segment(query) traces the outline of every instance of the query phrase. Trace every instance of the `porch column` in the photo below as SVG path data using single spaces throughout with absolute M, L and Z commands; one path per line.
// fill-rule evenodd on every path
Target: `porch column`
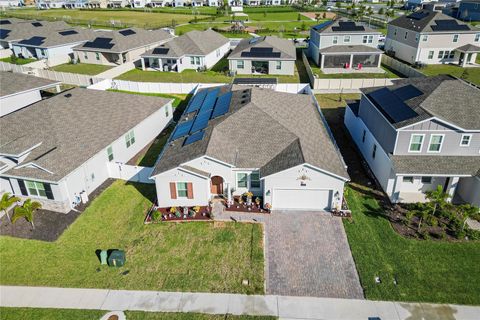
M 464 56 L 462 63 L 462 67 L 465 67 L 467 63 L 468 52 L 467 54 L 465 51 Z
M 399 195 L 400 193 L 401 183 L 403 179 L 403 176 L 396 176 L 394 183 L 392 192 L 390 198 L 393 204 L 394 203 L 398 203 L 399 201 L 400 196 Z
M 143 72 L 145 69 L 145 63 L 144 59 L 146 58 L 141 58 L 141 63 Z
M 230 187 L 230 183 L 227 182 L 226 184 L 227 186 L 227 205 L 230 205 L 232 202 L 231 191 Z
M 324 68 L 324 64 L 325 56 L 322 54 L 320 57 L 320 68 L 322 69 Z
M 459 177 L 451 177 L 449 185 L 448 184 L 446 192 L 448 193 L 450 197 L 448 201 L 451 202 L 456 191 L 457 186 L 459 181 Z
M 381 66 L 382 54 L 379 54 L 379 58 L 377 67 L 380 68 L 381 68 Z
M 350 57 L 349 67 L 351 70 L 353 63 L 353 54 L 351 54 Z
M 56 85 L 55 87 L 56 91 L 56 93 L 60 93 L 61 91 L 61 86 L 60 85 Z

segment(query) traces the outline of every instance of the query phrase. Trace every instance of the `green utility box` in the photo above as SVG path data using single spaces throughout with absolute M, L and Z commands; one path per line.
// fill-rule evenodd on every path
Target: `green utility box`
M 120 267 L 124 265 L 126 260 L 125 253 L 125 251 L 121 250 L 113 250 L 110 254 L 108 258 L 108 265 L 112 267 Z
M 107 259 L 108 255 L 107 250 L 102 250 L 100 253 L 100 257 L 101 263 L 102 265 L 106 265 L 107 263 Z

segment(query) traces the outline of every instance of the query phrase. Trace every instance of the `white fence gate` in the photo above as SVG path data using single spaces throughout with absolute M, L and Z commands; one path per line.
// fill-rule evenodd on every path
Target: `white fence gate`
M 108 162 L 108 168 L 111 178 L 119 179 L 134 182 L 146 183 L 153 184 L 154 182 L 153 180 L 149 179 L 154 169 L 153 167 L 147 167 L 130 165 L 122 163 L 116 162 Z

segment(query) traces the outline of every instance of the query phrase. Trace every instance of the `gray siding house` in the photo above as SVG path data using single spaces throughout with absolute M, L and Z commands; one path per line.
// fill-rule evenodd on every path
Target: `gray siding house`
M 416 63 L 429 64 L 438 64 L 453 63 L 462 66 L 475 63 L 477 53 L 480 52 L 480 31 L 461 21 L 439 12 L 424 10 L 420 10 L 410 14 L 402 16 L 392 21 L 388 25 L 387 34 L 385 44 L 385 52 L 397 58 L 412 64 Z
M 439 185 L 456 201 L 465 201 L 480 206 L 480 89 L 454 77 L 443 75 L 435 77 L 399 80 L 392 86 L 380 88 L 362 88 L 362 96 L 360 101 L 350 103 L 345 112 L 345 124 L 359 150 L 373 172 L 376 178 L 392 202 L 410 202 L 425 201 L 425 192 L 434 189 Z
M 242 40 L 228 57 L 230 71 L 236 74 L 262 74 L 285 75 L 294 75 L 295 71 L 296 49 L 292 41 L 279 38 L 275 36 L 265 36 Z

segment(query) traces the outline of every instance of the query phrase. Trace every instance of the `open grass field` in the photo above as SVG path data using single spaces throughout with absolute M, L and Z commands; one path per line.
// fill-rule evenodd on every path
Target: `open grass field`
M 104 311 L 96 310 L 53 309 L 27 308 L 0 308 L 1 320 L 22 320 L 26 319 L 47 320 L 63 320 L 67 319 L 76 320 L 97 320 L 108 312 Z M 126 311 L 125 313 L 128 320 L 271 320 L 276 319 L 275 317 L 263 316 L 245 316 L 223 315 L 212 315 L 193 313 L 168 313 L 152 312 Z
M 264 294 L 263 236 L 261 224 L 226 223 L 216 226 L 209 222 L 143 224 L 144 216 L 155 196 L 155 185 L 137 184 L 120 181 L 116 181 L 94 200 L 86 210 L 64 233 L 56 242 L 51 243 L 0 236 L 0 259 L 2 266 L 0 281 L 1 285 L 19 285 L 99 288 L 174 291 L 255 293 Z M 124 249 L 126 253 L 126 266 L 119 268 L 101 266 L 95 250 L 112 248 Z M 246 286 L 242 285 L 242 279 L 249 279 L 250 285 Z
M 428 76 L 432 76 L 440 74 L 449 74 L 459 78 L 461 78 L 480 86 L 480 67 L 472 68 L 462 68 L 458 66 L 454 65 L 427 65 L 426 67 L 419 70 L 423 73 Z M 477 63 L 480 63 L 479 59 L 477 59 Z
M 72 73 L 88 75 L 96 75 L 108 70 L 112 68 L 112 66 L 99 65 L 95 64 L 90 64 L 80 63 L 76 64 L 66 63 L 68 64 L 63 64 L 52 67 L 49 69 L 54 71 Z

